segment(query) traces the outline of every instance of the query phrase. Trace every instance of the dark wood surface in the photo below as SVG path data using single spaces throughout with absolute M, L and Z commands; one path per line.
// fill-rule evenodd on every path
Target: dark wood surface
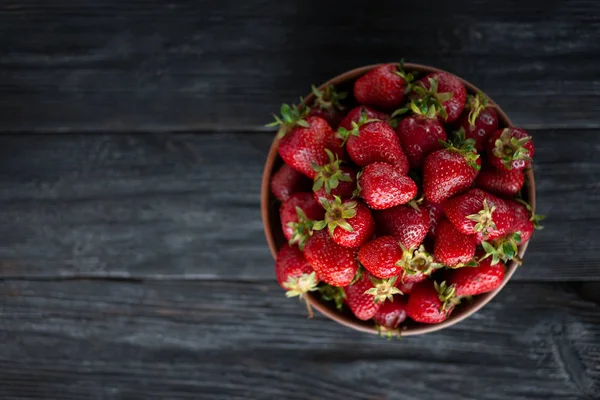
M 532 1 L 383 2 L 376 7 L 357 1 L 134 1 L 0 1 L 0 399 L 275 399 L 600 399 L 600 161 L 600 3 L 590 0 L 546 2 L 543 7 Z M 391 341 L 353 332 L 319 316 L 307 322 L 301 303 L 286 299 L 275 282 L 259 214 L 261 172 L 273 134 L 263 127 L 280 103 L 293 101 L 314 84 L 352 67 L 402 58 L 445 68 L 477 84 L 503 106 L 515 123 L 530 129 L 536 143 L 536 173 L 539 212 L 548 215 L 544 230 L 536 233 L 521 268 L 503 292 L 480 312 L 458 325 L 434 334 Z

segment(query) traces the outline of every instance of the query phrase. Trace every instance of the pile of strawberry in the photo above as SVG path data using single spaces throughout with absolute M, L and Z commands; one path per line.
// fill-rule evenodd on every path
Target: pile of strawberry
M 519 196 L 535 150 L 532 138 L 521 128 L 499 128 L 497 113 L 481 93 L 469 95 L 460 79 L 448 73 L 435 72 L 418 79 L 398 64 L 385 64 L 373 69 L 354 82 L 353 93 L 356 106 L 347 111 L 346 95 L 329 86 L 322 91 L 313 87 L 313 103 L 281 107 L 281 114 L 271 126 L 281 125 L 278 151 L 285 164 L 272 176 L 271 191 L 281 201 L 280 218 L 284 236 L 290 242 L 280 249 L 276 262 L 276 277 L 288 295 L 304 297 L 309 292 L 318 291 L 324 300 L 334 301 L 339 309 L 346 305 L 359 320 L 373 320 L 378 327 L 396 329 L 407 317 L 417 322 L 430 324 L 445 321 L 462 298 L 493 291 L 503 282 L 506 262 L 518 259 L 518 246 L 528 241 L 539 219 Z

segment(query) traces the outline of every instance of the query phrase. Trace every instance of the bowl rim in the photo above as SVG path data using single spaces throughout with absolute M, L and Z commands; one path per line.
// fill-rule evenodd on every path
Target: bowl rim
M 431 325 L 419 324 L 414 326 L 388 330 L 384 328 L 379 330 L 369 321 L 362 321 L 335 311 L 310 292 L 307 298 L 312 307 L 327 317 L 342 325 L 361 332 L 376 334 L 387 332 L 393 335 L 410 336 L 434 332 L 456 324 L 472 315 L 492 300 L 504 287 L 515 273 L 519 265 L 517 262 L 513 261 L 507 265 L 504 279 L 501 285 L 493 291 L 475 297 L 474 302 L 467 307 L 462 307 L 443 322 Z M 261 183 L 261 214 L 265 236 L 272 256 L 276 260 L 277 248 L 271 227 L 270 208 L 272 197 L 270 189 L 270 181 L 278 154 L 279 135 L 276 134 L 266 160 Z M 347 71 L 332 78 L 319 86 L 321 90 L 330 85 L 338 85 L 352 81 L 374 68 L 387 63 L 381 63 L 364 66 Z M 488 104 L 494 108 L 498 115 L 500 126 L 514 127 L 512 122 L 504 111 L 484 92 L 476 86 L 455 74 L 467 88 L 468 93 L 483 92 L 489 100 Z M 529 168 L 525 171 L 528 200 L 534 212 L 536 208 L 535 182 L 533 168 Z M 404 68 L 408 71 L 416 71 L 428 74 L 434 72 L 449 72 L 430 66 L 412 63 L 404 63 Z M 519 247 L 518 255 L 522 259 L 528 246 L 529 241 Z M 304 97 L 305 103 L 310 103 L 315 96 L 311 93 Z

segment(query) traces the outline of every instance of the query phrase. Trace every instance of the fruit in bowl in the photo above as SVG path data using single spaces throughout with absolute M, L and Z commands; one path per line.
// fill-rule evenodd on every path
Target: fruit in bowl
M 535 187 L 531 163 L 535 150 L 532 138 L 525 130 L 513 126 L 504 112 L 475 86 L 451 74 L 431 67 L 402 63 L 369 66 L 352 70 L 334 78 L 317 88 L 298 105 L 283 105 L 272 126 L 280 127 L 265 166 L 262 189 L 262 214 L 267 240 L 274 256 L 277 280 L 289 297 L 298 297 L 305 301 L 311 316 L 313 307 L 339 323 L 361 331 L 391 335 L 416 335 L 442 329 L 471 315 L 492 299 L 508 281 L 520 263 L 540 216 L 535 215 Z

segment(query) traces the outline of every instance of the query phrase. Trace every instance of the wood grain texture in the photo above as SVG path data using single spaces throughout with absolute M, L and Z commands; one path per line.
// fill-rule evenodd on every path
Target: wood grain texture
M 511 284 L 493 301 L 477 314 L 464 322 L 435 334 L 390 341 L 349 330 L 319 316 L 309 321 L 305 319 L 303 306 L 294 300 L 286 299 L 277 284 L 205 282 L 190 283 L 32 282 L 6 281 L 0 285 L 0 398 L 5 399 L 47 398 L 49 392 L 66 399 L 153 399 L 157 398 L 222 399 L 270 399 L 276 397 L 295 399 L 449 399 L 597 399 L 600 393 L 600 305 L 585 300 L 564 284 Z
M 541 6 L 534 0 L 440 2 L 433 7 L 427 2 L 386 2 L 363 13 L 363 2 L 349 1 L 340 6 L 338 2 L 317 0 L 233 2 L 220 0 L 180 1 L 141 0 L 136 2 L 79 0 L 48 2 L 44 0 L 5 0 L 0 6 L 0 130 L 16 132 L 100 132 L 104 131 L 141 132 L 211 130 L 260 130 L 280 103 L 294 101 L 309 91 L 310 84 L 322 82 L 346 70 L 371 63 L 400 60 L 429 64 L 454 72 L 482 88 L 499 103 L 516 123 L 529 127 L 600 127 L 600 78 L 596 72 L 600 57 L 600 3 L 593 0 L 554 0 Z
M 201 135 L 17 135 L 0 137 L 0 246 L 0 277 L 113 277 L 154 279 L 169 278 L 271 280 L 273 262 L 267 248 L 259 211 L 259 188 L 263 164 L 273 133 Z M 525 258 L 525 264 L 513 279 L 536 281 L 561 281 L 600 280 L 597 261 L 600 257 L 599 184 L 600 164 L 597 159 L 600 137 L 597 130 L 546 130 L 533 132 L 536 148 L 536 175 L 540 213 L 548 215 L 545 230 L 536 232 Z

